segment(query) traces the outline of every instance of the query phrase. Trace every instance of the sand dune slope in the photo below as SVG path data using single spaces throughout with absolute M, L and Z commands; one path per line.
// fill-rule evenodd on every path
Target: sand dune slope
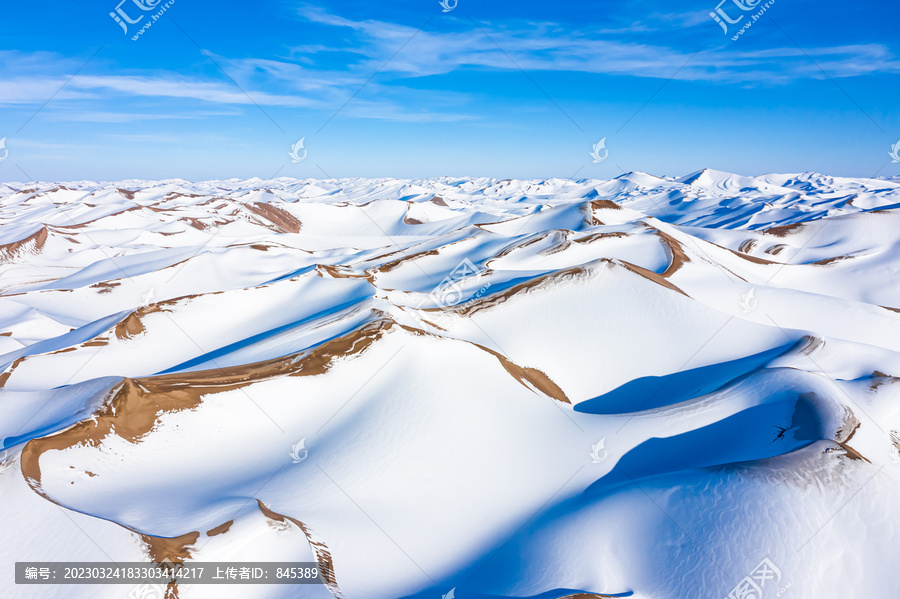
M 328 584 L 302 587 L 172 587 L 178 597 L 438 598 L 451 592 L 460 599 L 626 597 L 649 599 L 726 597 L 763 562 L 774 568 L 761 597 L 888 597 L 900 582 L 894 563 L 900 518 L 900 187 L 896 181 L 841 179 L 811 173 L 747 177 L 706 170 L 678 179 L 631 173 L 609 181 L 452 179 L 406 180 L 142 182 L 0 185 L 0 553 L 3 596 L 123 599 L 131 589 L 116 586 L 14 587 L 12 562 L 31 560 L 320 561 Z

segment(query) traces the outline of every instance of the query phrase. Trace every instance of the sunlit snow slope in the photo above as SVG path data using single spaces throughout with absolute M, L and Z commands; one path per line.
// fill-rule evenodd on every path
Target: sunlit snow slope
M 745 177 L 707 170 L 675 180 L 634 172 L 609 181 L 451 179 L 405 180 L 144 182 L 0 185 L 0 592 L 5 597 L 122 599 L 134 590 L 123 586 L 14 586 L 15 561 L 320 561 L 328 575 L 326 585 L 232 587 L 171 584 L 169 597 L 425 599 L 608 597 L 710 599 L 725 598 L 766 559 L 776 568 L 763 586 L 762 598 L 890 597 L 900 585 L 897 551 L 900 515 L 900 181 L 833 178 L 812 173 Z

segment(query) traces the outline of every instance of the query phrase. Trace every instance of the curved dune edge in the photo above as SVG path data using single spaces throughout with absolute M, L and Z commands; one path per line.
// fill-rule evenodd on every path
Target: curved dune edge
M 296 525 L 303 531 L 319 565 L 322 576 L 325 580 L 325 586 L 336 599 L 344 599 L 336 579 L 333 559 L 329 548 L 324 542 L 317 538 L 308 526 L 299 520 L 276 512 L 270 509 L 257 498 L 258 507 L 262 514 L 271 520 L 283 523 L 288 520 Z
M 461 239 L 445 243 L 439 247 L 426 250 L 422 250 L 407 254 L 403 253 L 408 250 L 400 250 L 386 253 L 368 260 L 363 263 L 364 273 L 356 276 L 363 278 L 368 278 L 372 280 L 379 274 L 383 274 L 391 272 L 409 263 L 415 263 L 418 259 L 433 256 L 437 256 L 456 245 L 463 243 L 474 238 L 474 236 L 465 239 Z M 382 263 L 376 261 L 397 254 L 404 254 L 399 257 Z M 373 262 L 377 263 L 372 266 L 364 266 Z
M 21 471 L 31 487 L 42 495 L 41 486 L 40 456 L 47 451 L 62 450 L 81 444 L 98 447 L 109 434 L 114 434 L 135 444 L 152 431 L 162 414 L 193 409 L 200 405 L 205 395 L 240 389 L 255 383 L 283 376 L 314 376 L 327 373 L 336 360 L 360 355 L 395 326 L 416 335 L 431 335 L 420 330 L 398 324 L 387 316 L 382 316 L 345 335 L 326 342 L 310 351 L 255 363 L 201 371 L 160 375 L 142 378 L 126 378 L 110 392 L 110 396 L 93 416 L 53 435 L 32 439 L 22 448 Z M 563 403 L 571 403 L 565 393 L 547 374 L 535 368 L 520 366 L 498 352 L 473 343 L 478 348 L 496 357 L 505 370 L 522 385 Z M 0 386 L 6 379 L 8 373 L 0 376 Z
M 614 264 L 616 263 L 620 264 L 630 271 L 648 280 L 668 289 L 676 292 L 687 297 L 691 297 L 681 289 L 659 274 L 626 261 L 615 261 Z
M 555 282 L 565 282 L 590 275 L 591 270 L 598 265 L 604 265 L 611 269 L 620 266 L 654 283 L 685 296 L 689 297 L 684 291 L 665 278 L 664 274 L 660 274 L 623 260 L 608 258 L 600 258 L 589 265 L 577 266 L 554 271 L 525 281 L 500 292 L 490 294 L 456 305 L 443 308 L 423 308 L 422 312 L 431 313 L 448 312 L 464 317 L 469 317 L 483 310 L 494 308 L 502 304 L 514 296 L 535 291 Z M 666 272 L 670 274 L 674 271 L 671 262 Z M 685 263 L 681 261 L 678 268 Z
M 270 223 L 272 228 L 281 233 L 299 233 L 302 228 L 302 222 L 286 210 L 277 207 L 270 204 L 257 202 L 255 203 L 244 204 L 250 211 Z
M 540 289 L 549 284 L 577 279 L 588 274 L 589 269 L 582 266 L 577 266 L 548 273 L 528 280 L 496 293 L 486 295 L 471 301 L 444 308 L 423 308 L 425 313 L 446 312 L 465 317 L 471 316 L 480 311 L 498 306 L 502 304 L 512 297 L 520 293 L 525 294 Z M 597 262 L 611 262 L 611 260 L 603 258 Z
M 20 240 L 8 244 L 0 245 L 0 263 L 13 260 L 23 254 L 31 254 L 38 253 L 44 246 L 48 237 L 48 230 L 46 226 L 42 226 L 38 231 Z
M 379 319 L 364 326 L 349 334 L 327 342 L 308 353 L 251 364 L 204 371 L 180 373 L 133 379 L 127 378 L 110 392 L 112 396 L 94 416 L 56 434 L 31 440 L 23 447 L 21 465 L 23 474 L 31 487 L 40 494 L 41 478 L 39 459 L 43 453 L 53 450 L 62 450 L 81 444 L 97 447 L 108 434 L 115 434 L 134 444 L 152 430 L 162 414 L 192 409 L 200 405 L 204 395 L 239 389 L 251 384 L 280 376 L 311 376 L 326 373 L 337 358 L 361 354 L 390 328 L 392 321 Z
M 14 361 L 12 363 L 4 373 L 0 373 L 0 388 L 3 388 L 15 370 L 19 365 L 25 361 L 26 356 L 22 356 Z
M 472 344 L 496 357 L 505 370 L 522 385 L 532 390 L 536 390 L 562 403 L 571 404 L 571 402 L 564 392 L 547 374 L 540 370 L 535 368 L 519 366 L 498 352 L 478 344 Z
M 666 279 L 670 277 L 683 267 L 683 266 L 691 261 L 687 255 L 681 242 L 667 234 L 657 229 L 654 234 L 661 239 L 669 254 L 670 258 L 670 263 L 664 272 L 659 275 L 661 278 Z

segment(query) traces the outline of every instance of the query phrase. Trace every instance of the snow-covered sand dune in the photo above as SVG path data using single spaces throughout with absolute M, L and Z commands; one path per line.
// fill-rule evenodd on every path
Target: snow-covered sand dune
M 82 560 L 319 561 L 329 568 L 325 586 L 172 586 L 178 597 L 517 598 L 606 597 L 713 599 L 727 596 L 767 558 L 771 576 L 756 580 L 764 597 L 889 597 L 900 584 L 896 561 L 900 490 L 900 180 L 844 179 L 809 173 L 747 177 L 707 170 L 677 179 L 630 173 L 609 181 L 452 179 L 182 181 L 0 185 L 0 526 L 3 596 L 122 599 L 132 590 L 121 586 L 14 587 L 12 562 Z

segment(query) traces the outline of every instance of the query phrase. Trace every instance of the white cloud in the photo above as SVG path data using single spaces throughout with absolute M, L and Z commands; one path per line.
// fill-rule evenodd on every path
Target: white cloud
M 879 72 L 900 72 L 900 63 L 884 45 L 868 44 L 810 48 L 804 52 L 792 46 L 759 51 L 741 51 L 729 46 L 699 53 L 658 45 L 622 41 L 602 31 L 577 31 L 552 23 L 540 23 L 518 28 L 484 25 L 451 32 L 418 31 L 412 27 L 374 20 L 354 21 L 325 13 L 320 9 L 306 7 L 300 10 L 301 16 L 315 23 L 352 29 L 359 38 L 356 50 L 369 57 L 354 67 L 371 73 L 384 65 L 383 72 L 406 77 L 445 74 L 464 67 L 512 70 L 520 67 L 528 71 L 554 70 L 670 79 L 718 81 L 727 83 L 784 82 L 802 78 L 825 78 L 820 69 L 811 63 L 806 54 L 815 58 L 830 77 L 850 77 Z M 697 26 L 703 22 L 701 13 L 651 14 L 647 24 L 636 23 L 615 32 L 654 31 L 664 20 L 682 28 Z M 408 41 L 406 46 L 392 58 L 393 54 Z
M 154 97 L 187 98 L 225 104 L 251 104 L 285 106 L 310 106 L 314 100 L 297 96 L 289 96 L 273 94 L 254 90 L 246 92 L 233 85 L 229 84 L 163 77 L 137 76 L 79 76 L 73 78 L 69 86 L 76 89 L 107 90 L 133 96 Z

